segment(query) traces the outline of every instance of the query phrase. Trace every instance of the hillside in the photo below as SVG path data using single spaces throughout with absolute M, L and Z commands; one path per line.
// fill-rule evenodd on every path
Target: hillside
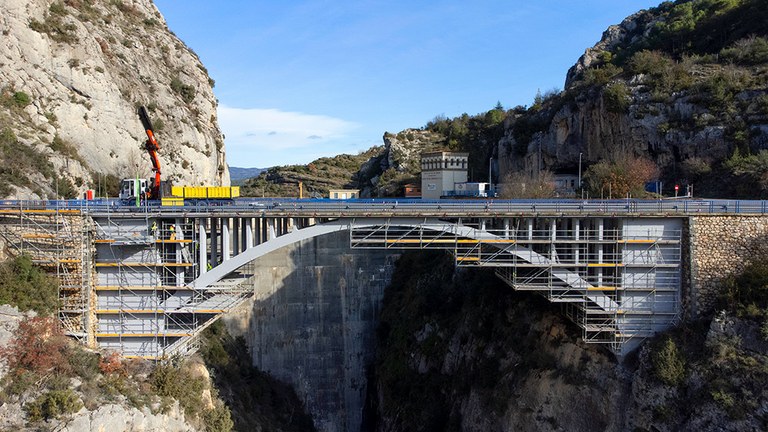
M 0 196 L 26 198 L 62 196 L 71 197 L 88 188 L 107 190 L 113 197 L 120 177 L 149 176 L 151 164 L 140 147 L 145 137 L 135 109 L 142 104 L 149 108 L 161 148 L 160 159 L 165 178 L 188 184 L 229 184 L 222 137 L 216 118 L 216 100 L 212 92 L 213 83 L 197 56 L 167 28 L 165 21 L 151 0 L 97 2 L 82 0 L 9 0 L 4 2 L 0 26 L 3 36 L 0 48 Z
M 664 3 L 658 7 L 635 14 L 607 30 L 598 44 L 588 50 L 568 72 L 565 91 L 539 96 L 530 107 L 520 107 L 510 112 L 502 139 L 498 143 L 500 179 L 512 171 L 534 172 L 540 169 L 575 174 L 581 153 L 586 168 L 601 160 L 615 161 L 634 156 L 649 158 L 658 166 L 665 184 L 695 184 L 698 196 L 765 197 L 768 184 L 761 180 L 767 172 L 761 162 L 767 156 L 759 151 L 768 148 L 768 11 L 762 0 L 693 0 Z
M 274 167 L 262 173 L 257 177 L 246 181 L 240 193 L 247 196 L 292 197 L 298 196 L 298 182 L 303 181 L 305 196 L 327 197 L 329 189 L 349 188 L 361 190 L 361 197 L 383 197 L 402 196 L 404 184 L 420 182 L 420 154 L 425 151 L 449 149 L 446 137 L 442 134 L 427 130 L 407 129 L 396 134 L 386 132 L 383 137 L 383 146 L 377 146 L 355 155 L 342 155 L 320 158 L 306 165 L 295 165 Z

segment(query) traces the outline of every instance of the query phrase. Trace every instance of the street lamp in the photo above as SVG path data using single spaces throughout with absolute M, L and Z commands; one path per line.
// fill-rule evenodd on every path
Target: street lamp
M 579 157 L 578 176 L 578 186 L 580 190 L 582 186 L 582 157 L 583 153 L 581 152 L 580 152 Z

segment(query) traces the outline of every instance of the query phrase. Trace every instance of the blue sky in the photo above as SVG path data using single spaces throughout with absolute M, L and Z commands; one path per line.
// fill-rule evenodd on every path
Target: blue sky
M 595 44 L 608 26 L 641 9 L 657 5 L 659 1 L 575 0 L 551 0 L 524 2 L 482 0 L 466 1 L 287 0 L 283 1 L 243 0 L 154 0 L 172 30 L 199 55 L 215 82 L 214 92 L 220 103 L 219 119 L 225 138 L 229 166 L 259 167 L 310 162 L 317 157 L 356 152 L 381 144 L 383 133 L 421 127 L 438 115 L 453 116 L 485 112 L 501 102 L 505 108 L 530 104 L 538 90 L 562 89 L 566 71 L 587 48 Z

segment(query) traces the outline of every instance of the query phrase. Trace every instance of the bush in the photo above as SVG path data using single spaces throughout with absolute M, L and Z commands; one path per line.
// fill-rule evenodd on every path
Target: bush
M 612 79 L 623 72 L 623 68 L 610 64 L 603 65 L 605 66 L 595 68 L 591 68 L 585 71 L 584 76 L 584 80 L 587 85 L 594 85 L 601 86 L 607 84 Z
M 659 177 L 659 170 L 653 161 L 640 157 L 623 156 L 614 162 L 602 161 L 589 167 L 585 173 L 584 180 L 591 196 L 598 197 L 624 197 L 628 195 L 639 197 L 645 194 L 645 184 Z
M 29 95 L 23 92 L 19 91 L 14 93 L 13 98 L 15 105 L 22 108 L 25 107 L 31 103 L 31 99 Z
M 654 374 L 659 380 L 668 385 L 675 386 L 682 384 L 686 374 L 685 365 L 685 359 L 674 341 L 668 337 L 655 349 L 652 355 L 652 362 L 654 370 Z
M 190 85 L 184 84 L 178 77 L 174 77 L 170 84 L 171 89 L 175 92 L 181 96 L 182 100 L 188 103 L 193 101 L 195 97 L 196 91 L 194 87 Z
M 6 360 L 10 371 L 18 374 L 27 371 L 41 375 L 51 372 L 66 373 L 72 370 L 66 357 L 69 341 L 63 333 L 57 319 L 52 317 L 31 317 L 21 321 L 12 341 L 7 347 L 0 349 L 0 356 Z
M 554 177 L 550 171 L 543 171 L 530 175 L 521 172 L 511 173 L 505 177 L 501 190 L 501 198 L 508 199 L 533 198 L 551 198 L 555 196 L 555 188 Z
M 151 375 L 150 380 L 153 391 L 159 396 L 172 398 L 178 400 L 187 415 L 195 415 L 201 412 L 203 407 L 201 397 L 202 392 L 205 387 L 204 379 L 200 377 L 192 377 L 188 370 L 166 365 L 158 365 Z
M 25 254 L 10 260 L 0 263 L 0 304 L 8 304 L 18 307 L 21 311 L 32 310 L 43 316 L 52 315 L 58 308 L 58 281 L 33 264 L 31 258 Z
M 725 283 L 725 288 L 722 292 L 721 297 L 722 302 L 721 307 L 727 307 L 731 310 L 736 312 L 740 315 L 753 316 L 761 315 L 764 310 L 768 309 L 768 262 L 764 261 L 759 261 L 749 264 L 740 275 L 728 279 Z
M 720 55 L 722 59 L 736 63 L 750 65 L 754 65 L 763 64 L 768 62 L 768 39 L 761 37 L 752 36 L 738 41 L 735 44 L 728 48 L 721 50 Z
M 56 390 L 48 392 L 40 396 L 34 401 L 26 404 L 24 408 L 31 421 L 38 421 L 44 419 L 46 420 L 56 418 L 62 415 L 75 413 L 83 407 L 83 403 L 75 393 L 70 389 L 64 390 Z
M 227 432 L 231 431 L 234 425 L 230 411 L 226 406 L 217 406 L 214 408 L 206 411 L 203 416 L 203 419 L 206 426 L 206 432 Z
M 626 113 L 629 107 L 631 100 L 631 95 L 627 85 L 621 82 L 617 82 L 609 85 L 605 89 L 603 95 L 608 111 L 618 113 Z

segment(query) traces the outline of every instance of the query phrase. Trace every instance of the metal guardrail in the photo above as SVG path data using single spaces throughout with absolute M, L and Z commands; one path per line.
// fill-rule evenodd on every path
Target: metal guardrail
M 128 213 L 172 214 L 209 213 L 229 213 L 280 216 L 310 217 L 315 216 L 331 217 L 336 216 L 410 216 L 433 215 L 461 216 L 534 215 L 579 215 L 688 216 L 705 214 L 718 215 L 742 214 L 747 215 L 768 214 L 768 200 L 686 199 L 642 200 L 638 199 L 604 200 L 549 199 L 543 200 L 458 199 L 430 200 L 399 198 L 342 200 L 314 199 L 240 198 L 233 200 L 200 200 L 187 203 L 183 206 L 161 206 L 159 201 L 148 201 L 139 206 L 126 205 L 115 199 L 79 200 L 44 200 L 36 201 L 8 200 L 0 201 L 0 210 L 34 211 L 39 210 L 75 210 L 95 214 Z

